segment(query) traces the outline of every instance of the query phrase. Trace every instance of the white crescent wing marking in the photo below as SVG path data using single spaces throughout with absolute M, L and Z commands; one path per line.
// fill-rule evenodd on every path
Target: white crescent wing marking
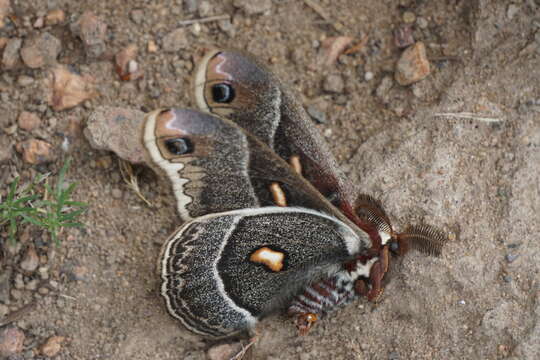
M 180 172 L 184 167 L 184 163 L 172 163 L 163 158 L 159 149 L 156 143 L 155 130 L 156 116 L 163 110 L 159 109 L 152 112 L 147 115 L 144 131 L 144 145 L 148 151 L 152 160 L 157 166 L 165 171 L 172 184 L 174 194 L 177 200 L 177 209 L 182 219 L 187 221 L 192 219 L 186 207 L 194 200 L 191 197 L 185 194 L 183 188 L 185 184 L 189 182 L 189 179 L 180 177 Z

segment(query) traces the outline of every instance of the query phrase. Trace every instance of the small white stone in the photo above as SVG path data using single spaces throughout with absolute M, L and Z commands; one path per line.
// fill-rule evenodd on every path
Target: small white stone
M 369 81 L 373 79 L 374 77 L 374 76 L 373 72 L 369 71 L 367 71 L 364 75 L 364 77 L 365 81 Z

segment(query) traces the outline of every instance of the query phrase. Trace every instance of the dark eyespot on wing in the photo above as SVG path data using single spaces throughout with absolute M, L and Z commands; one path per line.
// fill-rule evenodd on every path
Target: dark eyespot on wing
M 192 153 L 194 149 L 194 147 L 191 141 L 187 138 L 175 138 L 173 139 L 169 139 L 165 141 L 165 145 L 167 149 L 171 154 L 176 155 L 182 155 Z
M 233 101 L 235 97 L 235 91 L 232 85 L 227 83 L 219 83 L 212 86 L 212 97 L 215 102 L 220 103 L 229 103 Z

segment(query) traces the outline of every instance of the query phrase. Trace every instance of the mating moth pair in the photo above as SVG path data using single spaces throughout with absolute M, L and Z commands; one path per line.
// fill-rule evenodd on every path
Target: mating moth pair
M 173 233 L 164 245 L 159 261 L 162 283 L 161 292 L 170 314 L 195 333 L 214 338 L 221 338 L 251 331 L 260 318 L 284 309 L 293 317 L 301 334 L 305 334 L 320 316 L 362 295 L 375 302 L 382 291 L 382 280 L 388 269 L 391 254 L 402 255 L 411 247 L 433 255 L 440 253 L 444 237 L 439 231 L 427 226 L 411 227 L 403 233 L 395 233 L 381 205 L 369 196 L 355 194 L 353 188 L 341 172 L 327 145 L 309 119 L 303 108 L 274 75 L 255 59 L 239 51 L 212 51 L 203 58 L 196 70 L 194 85 L 195 98 L 201 111 L 177 109 L 156 110 L 146 116 L 143 134 L 144 147 L 152 162 L 171 182 L 180 216 L 186 223 Z

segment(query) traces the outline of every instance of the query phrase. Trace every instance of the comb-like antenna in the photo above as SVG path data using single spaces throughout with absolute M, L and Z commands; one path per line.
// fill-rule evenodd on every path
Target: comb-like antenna
M 436 257 L 440 256 L 444 245 L 448 238 L 442 231 L 434 227 L 427 225 L 414 225 L 407 228 L 406 232 L 397 235 L 398 241 L 407 243 L 408 246 L 421 252 Z
M 360 194 L 357 199 L 356 204 L 356 212 L 359 217 L 364 221 L 375 226 L 378 232 L 383 231 L 391 235 L 393 232 L 389 219 L 384 210 L 380 202 L 371 196 L 367 194 Z

